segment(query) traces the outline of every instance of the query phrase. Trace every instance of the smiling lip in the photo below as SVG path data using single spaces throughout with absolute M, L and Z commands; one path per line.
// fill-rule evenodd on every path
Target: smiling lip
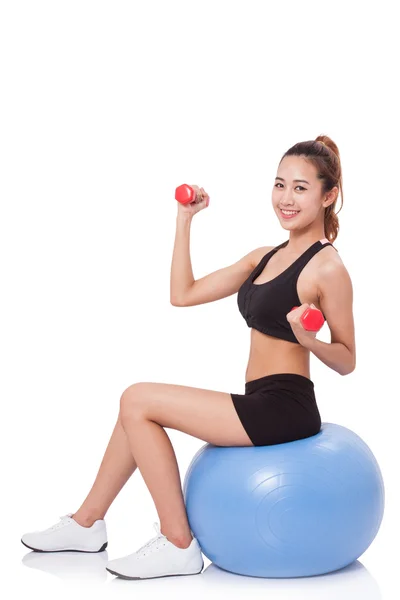
M 293 218 L 297 215 L 299 211 L 297 211 L 293 214 L 291 214 L 287 215 L 282 212 L 282 209 L 280 209 L 281 214 L 284 219 L 289 219 Z

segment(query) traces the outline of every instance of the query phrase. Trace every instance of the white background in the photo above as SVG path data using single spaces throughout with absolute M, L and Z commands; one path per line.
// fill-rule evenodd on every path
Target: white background
M 372 599 L 396 597 L 399 521 L 398 450 L 398 318 L 397 314 L 399 161 L 398 33 L 394 2 L 360 2 L 175 1 L 8 1 L 0 3 L 1 345 L 2 563 L 3 585 L 10 583 L 17 596 L 48 598 L 72 593 L 81 595 L 115 593 L 151 595 L 157 591 L 176 596 L 228 594 L 235 597 L 249 591 L 257 599 L 272 592 L 276 598 L 357 597 Z M 22 533 L 51 526 L 61 515 L 77 510 L 92 484 L 116 420 L 120 396 L 129 384 L 141 381 L 172 383 L 242 393 L 251 332 L 238 312 L 235 295 L 215 303 L 180 309 L 169 303 L 169 280 L 176 221 L 175 186 L 185 182 L 205 187 L 210 196 L 210 207 L 194 216 L 191 233 L 191 257 L 195 279 L 231 263 L 258 246 L 279 244 L 287 238 L 272 209 L 271 193 L 280 157 L 296 142 L 314 139 L 320 134 L 329 135 L 338 145 L 343 166 L 344 204 L 339 214 L 340 232 L 335 245 L 353 280 L 357 354 L 357 370 L 344 378 L 311 355 L 311 373 L 323 422 L 335 422 L 354 430 L 368 444 L 380 464 L 386 487 L 386 513 L 377 537 L 352 570 L 331 576 L 285 581 L 248 578 L 208 570 L 201 576 L 127 583 L 109 576 L 100 557 L 68 563 L 63 554 L 44 555 L 38 569 L 29 569 L 20 562 L 29 551 L 19 542 Z M 155 507 L 138 470 L 108 511 L 109 559 L 131 553 L 154 535 Z M 174 430 L 168 430 L 183 478 L 193 456 L 205 442 Z M 330 342 L 326 324 L 317 337 Z

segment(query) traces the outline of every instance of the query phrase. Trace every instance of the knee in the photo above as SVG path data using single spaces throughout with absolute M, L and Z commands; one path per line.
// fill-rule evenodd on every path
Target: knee
M 120 417 L 122 422 L 126 418 L 139 417 L 143 416 L 145 404 L 147 384 L 139 382 L 131 385 L 125 389 L 120 398 Z

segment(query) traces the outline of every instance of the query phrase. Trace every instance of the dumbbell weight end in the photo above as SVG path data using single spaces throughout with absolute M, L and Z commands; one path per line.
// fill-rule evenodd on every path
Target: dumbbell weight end
M 310 331 L 319 331 L 323 325 L 325 321 L 321 311 L 315 309 L 311 308 L 306 309 L 302 315 L 300 320 L 305 330 Z M 299 307 L 295 306 L 291 310 L 290 312 Z
M 194 188 L 187 184 L 182 184 L 176 188 L 175 193 L 175 199 L 180 203 L 185 205 L 196 201 L 199 202 L 203 199 L 201 194 L 197 194 Z M 209 199 L 207 205 L 207 207 L 209 203 Z

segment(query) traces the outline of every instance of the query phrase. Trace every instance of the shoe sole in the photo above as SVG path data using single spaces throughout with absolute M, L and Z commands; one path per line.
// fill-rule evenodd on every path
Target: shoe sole
M 22 544 L 33 551 L 46 553 L 51 552 L 53 553 L 58 552 L 73 552 L 92 553 L 96 553 L 104 551 L 107 547 L 108 546 L 108 542 L 105 543 L 99 550 L 95 551 L 86 551 L 73 549 L 55 550 L 41 550 L 43 549 L 34 548 L 28 545 L 24 542 L 21 540 Z
M 128 580 L 142 580 L 156 578 L 170 577 L 183 576 L 196 575 L 201 573 L 204 567 L 204 562 L 200 571 L 195 573 L 180 574 L 176 574 L 164 575 L 152 577 L 131 577 L 124 575 L 118 573 L 113 571 L 106 567 L 106 570 L 110 573 L 119 577 L 120 578 Z

